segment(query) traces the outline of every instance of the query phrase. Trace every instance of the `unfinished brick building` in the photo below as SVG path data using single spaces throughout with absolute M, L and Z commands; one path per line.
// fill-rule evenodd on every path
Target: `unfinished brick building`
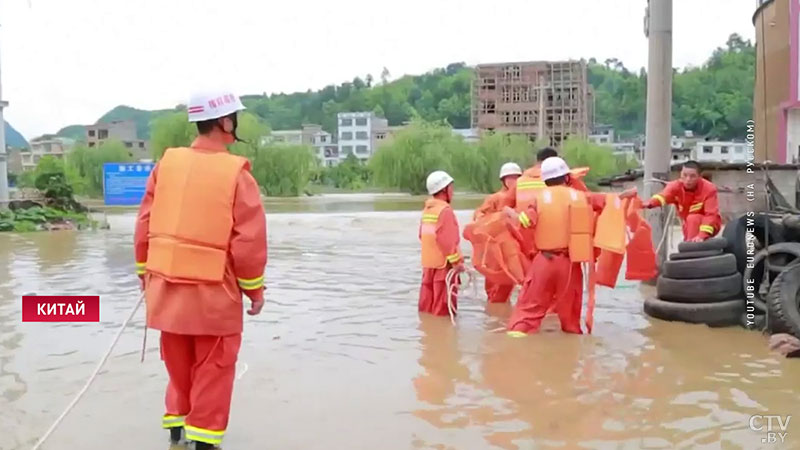
M 551 145 L 557 146 L 569 136 L 587 137 L 590 133 L 593 120 L 593 101 L 591 89 L 587 81 L 587 69 L 585 61 L 568 61 L 564 62 L 524 62 L 478 65 L 472 89 L 472 108 L 471 115 L 472 127 L 484 131 L 500 131 L 528 136 L 533 141 L 542 138 L 548 139 Z

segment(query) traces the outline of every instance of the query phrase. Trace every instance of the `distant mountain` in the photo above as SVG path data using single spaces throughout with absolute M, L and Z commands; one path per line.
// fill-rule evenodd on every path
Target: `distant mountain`
M 70 125 L 59 130 L 56 134 L 58 136 L 72 139 L 76 141 L 85 141 L 86 127 L 82 125 Z
M 106 123 L 114 121 L 124 121 L 131 120 L 136 123 L 137 133 L 140 139 L 148 140 L 150 136 L 150 122 L 159 116 L 166 113 L 172 112 L 175 110 L 155 110 L 151 111 L 138 109 L 124 105 L 119 105 L 101 116 L 96 123 Z M 86 125 L 71 125 L 60 129 L 56 135 L 69 138 L 79 141 L 85 141 L 86 129 Z
M 29 144 L 22 134 L 15 129 L 7 122 L 4 123 L 5 133 L 6 145 L 15 148 L 25 148 L 29 147 Z

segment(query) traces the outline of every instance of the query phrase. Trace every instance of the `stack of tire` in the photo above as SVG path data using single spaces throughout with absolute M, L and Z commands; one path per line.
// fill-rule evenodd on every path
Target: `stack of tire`
M 677 253 L 672 254 L 663 265 L 656 286 L 657 298 L 647 298 L 644 303 L 644 311 L 648 316 L 662 320 L 708 325 L 713 327 L 734 326 L 742 323 L 746 304 L 743 292 L 742 274 L 737 270 L 737 261 L 735 255 L 722 253 L 728 243 L 725 238 L 719 237 L 700 242 L 684 242 L 679 244 Z

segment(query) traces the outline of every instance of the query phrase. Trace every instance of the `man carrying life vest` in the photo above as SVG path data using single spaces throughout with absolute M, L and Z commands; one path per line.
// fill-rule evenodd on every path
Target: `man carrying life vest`
M 439 316 L 448 316 L 447 273 L 454 268 L 457 274 L 464 270 L 463 259 L 460 249 L 460 240 L 459 225 L 450 203 L 453 197 L 453 178 L 444 171 L 435 171 L 428 176 L 426 182 L 427 190 L 431 197 L 425 203 L 419 230 L 419 238 L 421 242 L 422 281 L 419 298 L 419 311 Z M 457 277 L 454 278 L 452 288 L 452 300 L 453 313 L 457 308 Z
M 488 214 L 496 213 L 502 211 L 505 206 L 513 206 L 509 203 L 507 193 L 516 184 L 518 179 L 522 174 L 520 166 L 513 162 L 508 162 L 501 167 L 499 177 L 503 186 L 501 190 L 487 197 L 484 202 L 475 212 L 473 216 L 473 221 L 477 220 Z M 512 293 L 514 288 L 514 284 L 506 285 L 498 285 L 486 279 L 485 285 L 488 301 L 491 303 L 504 303 L 508 302 Z
M 684 241 L 700 242 L 718 234 L 721 228 L 722 220 L 719 211 L 718 194 L 716 186 L 711 182 L 701 177 L 701 167 L 696 161 L 689 161 L 683 164 L 679 180 L 672 181 L 658 194 L 654 195 L 645 205 L 646 208 L 653 208 L 662 207 L 668 204 L 676 205 L 680 219 L 681 217 Z
M 561 321 L 562 330 L 569 333 L 582 334 L 580 323 L 582 303 L 582 275 L 581 263 L 593 261 L 593 211 L 602 211 L 605 204 L 605 195 L 586 193 L 570 187 L 570 169 L 560 157 L 550 157 L 541 163 L 541 177 L 547 187 L 538 190 L 526 210 L 518 213 L 510 208 L 505 209 L 511 217 L 518 219 L 523 228 L 530 229 L 536 252 L 514 310 L 509 320 L 507 329 L 510 336 L 519 337 L 537 331 L 543 318 L 553 306 Z M 630 191 L 626 196 L 634 195 Z
M 213 95 L 193 95 L 188 106 L 189 121 L 196 123 L 199 135 L 189 148 L 168 148 L 149 177 L 137 220 L 134 240 L 137 273 L 141 279 L 146 298 L 147 327 L 160 330 L 161 355 L 169 375 L 162 426 L 169 430 L 171 440 L 176 444 L 183 435 L 199 450 L 216 448 L 221 443 L 228 423 L 235 371 L 243 326 L 243 293 L 251 300 L 250 316 L 259 314 L 264 304 L 264 272 L 267 258 L 266 221 L 258 186 L 251 173 L 248 159 L 230 154 L 225 147 L 236 141 L 237 112 L 245 109 L 238 97 L 228 92 L 220 92 Z

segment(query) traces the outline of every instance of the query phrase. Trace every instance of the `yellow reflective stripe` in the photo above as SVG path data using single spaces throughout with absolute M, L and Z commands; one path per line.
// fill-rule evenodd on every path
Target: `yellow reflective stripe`
M 507 334 L 509 337 L 516 338 L 520 338 L 525 337 L 528 335 L 526 333 L 518 331 L 508 331 Z
M 662 207 L 663 206 L 666 204 L 666 200 L 663 196 L 659 194 L 654 194 L 656 195 L 653 195 L 652 199 L 654 199 L 658 200 Z
M 423 219 L 427 218 L 430 219 L 437 219 L 438 217 L 438 215 L 436 214 L 423 214 Z
M 701 203 L 697 203 L 690 206 L 689 211 L 691 212 L 695 212 L 701 210 L 703 207 L 703 202 L 699 202 Z
M 461 255 L 459 253 L 456 253 L 449 255 L 446 257 L 447 261 L 451 263 L 455 263 L 459 261 L 461 259 Z
M 522 189 L 523 190 L 527 189 L 542 188 L 547 186 L 544 182 L 518 182 L 517 184 L 517 188 L 518 190 Z
M 699 230 L 708 234 L 713 234 L 714 232 L 714 227 L 709 225 L 701 225 L 699 228 Z
M 225 433 L 225 430 L 221 431 L 214 431 L 186 425 L 185 427 L 186 439 L 192 441 L 202 442 L 210 444 L 220 444 Z
M 162 428 L 171 428 L 183 426 L 185 425 L 185 416 L 177 416 L 165 415 L 162 419 Z
M 138 275 L 142 275 L 146 273 L 146 262 L 137 262 L 135 263 L 136 269 L 136 274 Z
M 530 227 L 531 225 L 531 221 L 525 212 L 521 212 L 519 215 L 519 220 L 522 226 L 526 228 Z
M 438 222 L 438 218 L 423 218 L 422 221 L 424 223 L 436 223 Z
M 264 276 L 262 276 L 252 279 L 247 279 L 237 278 L 238 283 L 241 288 L 248 290 L 252 290 L 257 289 L 263 287 Z

